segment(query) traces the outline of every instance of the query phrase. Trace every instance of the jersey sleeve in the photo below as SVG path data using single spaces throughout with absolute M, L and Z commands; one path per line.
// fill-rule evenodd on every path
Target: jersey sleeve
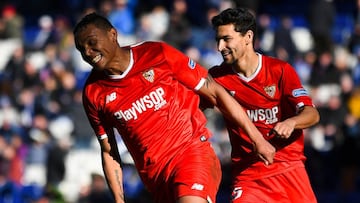
M 295 70 L 290 64 L 286 64 L 284 69 L 283 82 L 284 94 L 290 103 L 295 106 L 297 111 L 304 107 L 305 106 L 314 106 L 314 105 L 310 96 L 308 92 L 303 86 L 301 83 L 300 79 L 297 74 Z
M 99 113 L 98 108 L 94 101 L 90 102 L 91 98 L 89 98 L 86 92 L 87 91 L 84 91 L 83 95 L 83 106 L 88 119 L 90 124 L 94 131 L 98 139 L 103 139 L 107 137 L 106 129 L 105 128 L 102 124 Z
M 175 75 L 175 77 L 179 82 L 183 84 L 187 87 L 191 89 L 196 90 L 200 89 L 205 82 L 205 78 L 207 77 L 207 69 L 206 69 L 192 59 L 187 56 L 178 50 L 164 43 L 163 47 L 166 59 L 168 61 L 171 68 Z

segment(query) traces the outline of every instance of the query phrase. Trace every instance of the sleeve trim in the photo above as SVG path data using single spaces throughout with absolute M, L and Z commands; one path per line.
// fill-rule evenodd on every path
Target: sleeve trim
M 97 137 L 99 138 L 97 139 L 102 140 L 108 137 L 107 134 L 104 134 Z
M 204 79 L 206 78 L 202 78 L 198 84 L 194 89 L 197 91 L 203 86 L 206 80 Z

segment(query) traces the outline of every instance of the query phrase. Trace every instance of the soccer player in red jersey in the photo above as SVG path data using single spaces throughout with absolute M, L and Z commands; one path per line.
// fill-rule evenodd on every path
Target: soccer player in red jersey
M 250 203 L 257 202 L 270 203 L 274 202 L 291 203 L 312 203 L 317 201 L 312 189 L 304 164 L 305 159 L 304 152 L 304 140 L 303 129 L 315 125 L 319 120 L 319 115 L 308 93 L 301 83 L 293 67 L 286 62 L 255 52 L 254 43 L 256 31 L 256 19 L 248 10 L 240 8 L 228 8 L 212 18 L 212 23 L 216 33 L 217 48 L 223 57 L 223 63 L 218 66 L 212 67 L 209 71 L 215 81 L 222 85 L 243 107 L 252 121 L 262 134 L 277 150 L 272 165 L 265 165 L 261 163 L 252 149 L 252 142 L 244 131 L 234 124 L 233 120 L 225 117 L 232 147 L 232 173 L 233 179 L 232 190 L 232 203 Z
M 167 203 L 211 203 L 216 201 L 216 195 L 221 178 L 221 170 L 219 162 L 208 140 L 211 135 L 206 126 L 206 119 L 199 107 L 199 95 L 203 96 L 220 109 L 225 116 L 231 119 L 248 133 L 258 157 L 266 164 L 270 165 L 276 150 L 261 134 L 256 128 L 238 103 L 218 84 L 208 76 L 207 70 L 199 65 L 179 51 L 162 42 L 145 42 L 130 46 L 121 47 L 117 40 L 117 32 L 107 19 L 94 13 L 84 16 L 74 29 L 75 43 L 76 47 L 81 53 L 83 59 L 93 67 L 83 90 L 83 104 L 90 123 L 99 141 L 101 147 L 102 165 L 107 182 L 117 203 L 124 202 L 121 162 L 117 147 L 115 135 L 119 133 L 133 158 L 140 176 L 146 187 L 153 196 L 156 202 Z

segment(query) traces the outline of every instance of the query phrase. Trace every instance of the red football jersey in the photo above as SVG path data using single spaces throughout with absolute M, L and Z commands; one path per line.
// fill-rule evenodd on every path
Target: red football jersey
M 266 166 L 261 162 L 253 151 L 253 146 L 249 137 L 243 130 L 232 123 L 231 120 L 226 120 L 232 146 L 232 153 L 233 171 L 243 179 L 254 179 L 280 173 L 287 168 L 298 164 L 289 164 L 290 161 L 304 161 L 305 157 L 303 153 L 303 134 L 302 130 L 295 130 L 289 139 L 285 139 L 277 138 L 271 134 L 271 130 L 277 122 L 282 121 L 287 118 L 296 115 L 297 111 L 307 105 L 313 105 L 312 100 L 302 85 L 293 67 L 287 63 L 267 56 L 259 55 L 259 65 L 255 73 L 249 79 L 235 72 L 230 65 L 223 64 L 211 68 L 209 72 L 217 82 L 227 89 L 230 94 L 242 105 L 247 114 L 266 139 L 268 139 L 277 149 L 273 165 Z
M 196 140 L 208 138 L 211 133 L 205 128 L 206 119 L 203 113 L 199 109 L 199 96 L 194 92 L 203 85 L 208 71 L 179 51 L 161 42 L 143 42 L 129 47 L 131 55 L 131 60 L 127 69 L 122 75 L 110 76 L 102 72 L 92 71 L 86 83 L 83 94 L 84 107 L 90 122 L 99 140 L 113 133 L 113 128 L 117 129 L 134 160 L 136 166 L 139 171 L 151 177 L 156 176 L 159 171 L 174 155 L 187 149 Z

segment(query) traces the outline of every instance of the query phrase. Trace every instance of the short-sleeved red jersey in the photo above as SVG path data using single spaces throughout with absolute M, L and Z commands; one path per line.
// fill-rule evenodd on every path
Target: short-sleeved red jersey
M 259 160 L 257 155 L 253 151 L 253 146 L 249 137 L 244 131 L 235 125 L 229 120 L 226 122 L 229 133 L 232 146 L 232 155 L 233 169 L 235 176 L 244 180 L 256 179 L 280 173 L 286 170 L 290 167 L 298 167 L 300 164 L 288 164 L 293 161 L 302 162 L 306 159 L 303 152 L 303 130 L 295 130 L 289 139 L 281 139 L 271 135 L 270 130 L 274 127 L 276 123 L 290 117 L 295 116 L 298 110 L 307 105 L 313 106 L 312 100 L 302 85 L 293 67 L 287 63 L 277 59 L 267 56 L 259 55 L 259 65 L 255 73 L 249 79 L 233 71 L 232 67 L 223 63 L 210 69 L 209 72 L 217 82 L 223 86 L 242 106 L 245 110 L 250 118 L 266 139 L 268 139 L 277 149 L 273 165 L 266 166 Z
M 83 93 L 84 107 L 90 122 L 99 139 L 109 136 L 114 128 L 119 132 L 134 160 L 136 167 L 142 174 L 146 174 L 150 177 L 156 176 L 164 165 L 178 153 L 182 152 L 193 144 L 194 140 L 205 139 L 211 135 L 205 127 L 207 121 L 204 115 L 199 109 L 199 96 L 194 92 L 202 86 L 208 71 L 179 51 L 161 42 L 144 42 L 130 47 L 131 59 L 127 69 L 121 76 L 109 76 L 104 73 L 93 70 L 87 80 Z

